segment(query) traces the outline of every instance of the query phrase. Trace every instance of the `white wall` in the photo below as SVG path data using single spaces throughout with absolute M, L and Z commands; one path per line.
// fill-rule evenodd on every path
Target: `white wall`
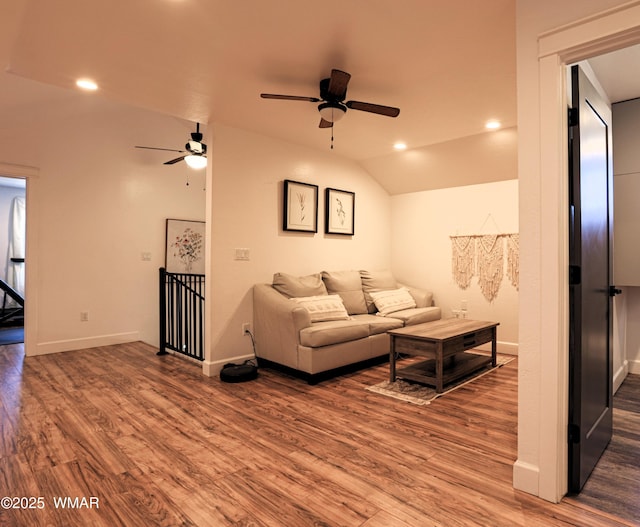
M 637 204 L 640 193 L 640 153 L 638 149 L 638 143 L 640 139 L 640 99 L 613 104 L 614 194 L 615 198 L 614 257 L 614 280 L 617 286 L 640 286 L 640 248 L 638 242 L 638 232 L 640 225 L 640 211 Z
M 623 295 L 616 297 L 616 304 L 622 304 L 626 309 L 618 309 L 618 313 L 624 318 L 620 324 L 619 337 L 624 345 L 625 353 L 623 362 L 614 365 L 615 371 L 620 372 L 618 377 L 623 377 L 626 372 L 640 374 L 640 250 L 638 242 L 638 233 L 640 229 L 640 211 L 637 206 L 640 195 L 640 153 L 637 146 L 640 139 L 640 99 L 613 104 L 614 192 L 615 219 L 614 224 L 614 281 L 617 286 L 622 286 Z
M 467 290 L 460 289 L 454 281 L 452 274 L 452 252 L 450 235 L 506 234 L 518 232 L 518 186 L 517 179 L 499 182 L 398 195 L 391 197 L 392 211 L 392 269 L 401 282 L 433 290 L 435 303 L 443 309 L 443 318 L 452 316 L 452 309 L 460 310 L 463 299 L 468 303 L 468 318 L 501 322 L 498 328 L 499 352 L 517 353 L 518 337 L 518 292 L 510 283 L 505 273 L 497 296 L 491 304 L 483 296 L 475 277 Z
M 551 0 L 517 0 L 516 9 L 518 113 L 518 154 L 521 267 L 519 353 L 519 394 L 518 459 L 514 467 L 514 486 L 554 502 L 560 500 L 567 488 L 566 446 L 567 400 L 566 338 L 567 312 L 563 292 L 566 281 L 566 217 L 564 213 L 566 201 L 566 150 L 561 147 L 566 137 L 566 106 L 556 50 L 562 50 L 602 37 L 607 33 L 597 22 L 580 24 L 555 32 L 549 31 L 625 2 L 613 0 L 573 0 L 562 2 Z M 544 44 L 547 55 L 540 57 Z
M 250 338 L 242 336 L 241 323 L 252 322 L 252 286 L 259 282 L 271 282 L 274 273 L 279 272 L 301 275 L 328 270 L 367 269 L 388 269 L 390 265 L 390 204 L 388 194 L 360 167 L 329 150 L 322 152 L 219 124 L 213 130 L 211 227 L 212 248 L 210 273 L 212 282 L 211 345 L 204 371 L 213 376 L 229 358 L 252 355 Z M 282 187 L 284 178 L 319 185 L 318 231 L 314 234 L 282 231 Z M 355 233 L 354 237 L 324 234 L 324 190 L 327 186 L 355 192 Z M 250 261 L 234 260 L 235 248 L 248 248 L 250 253 Z
M 158 345 L 158 268 L 164 265 L 165 218 L 204 219 L 205 203 L 204 174 L 196 175 L 181 165 L 163 166 L 162 162 L 172 157 L 174 153 L 145 151 L 133 148 L 138 144 L 180 149 L 193 126 L 185 121 L 104 101 L 97 96 L 66 95 L 54 106 L 15 108 L 15 127 L 0 132 L 0 163 L 27 165 L 37 168 L 37 176 L 29 177 L 27 185 L 28 244 L 27 271 L 38 269 L 32 275 L 36 283 L 27 284 L 27 305 L 31 307 L 32 317 L 27 316 L 27 328 L 34 324 L 34 342 L 28 345 L 27 353 L 34 354 L 74 349 L 124 340 L 138 339 Z M 80 322 L 80 311 L 89 311 L 89 322 Z M 151 261 L 141 261 L 142 252 L 151 252 Z M 185 185 L 188 172 L 191 176 L 191 186 Z
M 626 353 L 626 364 L 618 365 L 631 373 L 636 374 L 640 374 L 640 287 L 625 287 L 623 292 L 627 315 L 625 318 L 625 327 L 624 338 Z

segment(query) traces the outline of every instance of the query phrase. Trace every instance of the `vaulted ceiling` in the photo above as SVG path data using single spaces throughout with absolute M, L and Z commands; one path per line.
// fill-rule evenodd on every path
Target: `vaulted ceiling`
M 260 99 L 261 92 L 318 97 L 319 83 L 334 67 L 352 74 L 346 98 L 399 107 L 400 116 L 393 118 L 352 110 L 334 126 L 334 153 L 361 163 L 391 194 L 516 177 L 516 133 L 515 0 L 325 0 L 319 4 L 300 0 L 111 0 L 99 3 L 82 0 L 16 0 L 4 3 L 0 20 L 0 58 L 8 73 L 0 75 L 0 113 L 11 116 L 32 97 L 46 99 L 48 95 L 41 87 L 25 89 L 5 80 L 10 75 L 74 91 L 78 77 L 91 77 L 101 86 L 97 95 L 192 121 L 221 123 L 329 152 L 331 129 L 320 129 L 316 103 Z M 498 132 L 487 132 L 483 126 L 488 119 L 498 119 L 504 128 Z M 394 141 L 405 141 L 409 150 L 399 153 L 392 149 Z M 487 170 L 474 170 L 482 157 L 487 158 Z

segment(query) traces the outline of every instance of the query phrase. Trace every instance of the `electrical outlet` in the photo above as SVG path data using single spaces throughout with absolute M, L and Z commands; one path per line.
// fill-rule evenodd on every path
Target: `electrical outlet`
M 80 321 L 85 322 L 89 320 L 89 313 L 86 311 L 82 311 L 84 312 L 80 312 Z
M 463 311 L 467 311 L 468 309 L 468 301 L 466 300 L 462 300 L 461 303 L 461 310 Z
M 250 249 L 248 248 L 235 248 L 235 255 L 234 259 L 237 260 L 246 261 L 250 260 Z
M 251 327 L 250 323 L 243 323 L 242 326 L 242 336 L 249 335 L 251 331 Z

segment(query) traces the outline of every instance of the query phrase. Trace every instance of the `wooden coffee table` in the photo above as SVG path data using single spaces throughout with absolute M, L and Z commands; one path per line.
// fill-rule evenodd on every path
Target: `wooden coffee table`
M 398 377 L 434 386 L 437 393 L 442 393 L 444 385 L 484 367 L 489 364 L 496 367 L 496 329 L 499 323 L 455 318 L 430 322 L 389 331 L 391 341 L 390 352 L 390 381 L 394 382 Z M 396 354 L 427 357 L 427 360 L 396 370 Z M 491 356 L 464 352 L 487 342 L 492 342 Z

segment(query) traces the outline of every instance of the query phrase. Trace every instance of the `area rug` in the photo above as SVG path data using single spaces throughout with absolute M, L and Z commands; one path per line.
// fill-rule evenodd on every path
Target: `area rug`
M 490 373 L 514 360 L 514 356 L 498 356 L 495 367 L 487 367 L 447 385 L 442 393 L 436 393 L 435 387 L 433 387 L 402 379 L 398 379 L 394 382 L 384 381 L 375 385 L 364 388 L 369 391 L 418 405 L 428 405 L 434 400 L 445 395 Z

